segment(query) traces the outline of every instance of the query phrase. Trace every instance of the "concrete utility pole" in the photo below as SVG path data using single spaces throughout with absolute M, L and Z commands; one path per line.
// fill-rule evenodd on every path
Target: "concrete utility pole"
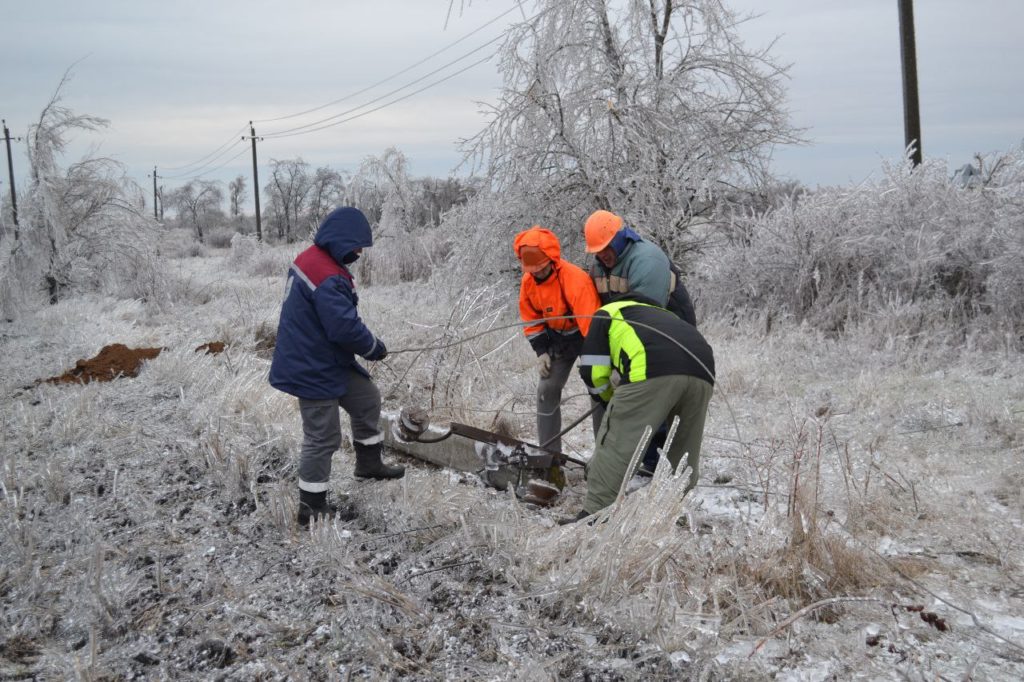
M 158 202 L 157 181 L 158 177 L 162 177 L 157 175 L 157 167 L 154 165 L 154 169 L 151 175 L 153 179 L 153 207 L 154 219 L 159 221 L 158 210 Z
M 6 120 L 2 121 L 4 137 L 6 147 L 10 190 L 12 206 L 13 222 L 15 227 L 14 236 L 15 241 L 19 239 L 19 226 L 15 184 L 11 146 L 12 139 L 19 140 L 22 138 L 12 138 L 6 125 Z
M 253 177 L 253 184 L 255 208 L 256 226 L 257 240 L 262 241 L 261 219 L 259 193 L 256 143 L 257 139 L 262 140 L 261 138 L 257 138 L 255 133 L 252 121 L 250 121 L 250 137 L 243 136 L 241 140 L 250 139 L 252 143 Z
M 905 134 L 905 149 L 913 145 L 911 158 L 915 167 L 922 163 L 921 132 L 916 61 L 916 51 L 913 14 L 913 0 L 898 0 L 901 48 Z

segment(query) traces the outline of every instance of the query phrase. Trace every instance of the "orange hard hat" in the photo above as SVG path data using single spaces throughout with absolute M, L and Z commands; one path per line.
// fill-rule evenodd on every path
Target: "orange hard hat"
M 598 210 L 591 214 L 585 224 L 584 230 L 587 253 L 597 253 L 606 248 L 623 225 L 623 218 L 606 210 Z
M 539 247 L 535 246 L 524 245 L 520 248 L 518 256 L 522 264 L 522 268 L 525 273 L 536 273 L 543 269 L 550 263 L 550 259 Z

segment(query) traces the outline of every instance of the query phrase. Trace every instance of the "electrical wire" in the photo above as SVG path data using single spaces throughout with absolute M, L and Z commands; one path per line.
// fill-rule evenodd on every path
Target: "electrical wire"
M 489 328 L 481 332 L 449 342 L 426 346 L 397 349 L 388 351 L 388 355 L 393 355 L 401 353 L 441 350 L 463 344 L 496 331 L 525 327 L 535 323 L 535 321 L 526 322 L 523 321 Z M 627 324 L 638 326 L 661 336 L 677 346 L 691 357 L 703 370 L 713 384 L 715 380 L 715 374 L 691 351 L 687 347 L 664 331 L 642 322 L 632 320 Z M 574 314 L 566 315 L 545 317 L 543 321 L 554 320 L 598 319 L 598 315 L 586 315 Z M 601 319 L 607 319 L 606 315 Z
M 382 100 L 422 81 L 459 62 L 502 39 L 506 33 L 500 35 L 421 77 L 361 105 L 320 120 L 292 128 L 269 133 L 262 136 L 277 139 L 315 132 L 351 121 L 398 103 L 455 77 L 491 59 L 496 51 L 462 69 L 403 96 L 364 112 L 336 120 Z M 521 10 L 521 3 L 517 2 L 514 6 L 442 48 L 399 71 L 361 90 L 318 107 L 280 117 L 264 119 L 254 119 L 252 123 L 268 122 L 284 120 L 314 112 L 355 97 L 412 70 L 464 41 L 518 9 Z M 222 165 L 197 173 L 228 153 L 231 143 L 242 133 L 246 131 L 245 125 L 228 140 L 213 151 L 191 163 L 165 168 L 168 172 L 199 166 L 191 171 L 163 177 L 167 179 L 197 178 L 220 169 L 239 157 L 244 151 L 237 154 Z M 550 10 L 543 10 L 526 20 L 531 21 Z
M 243 148 L 236 154 L 220 165 L 206 170 L 200 173 L 193 174 L 186 177 L 180 176 L 171 176 L 171 178 L 187 179 L 188 180 L 198 179 L 204 176 L 219 170 L 227 166 L 240 157 L 249 151 L 249 147 L 244 145 Z
M 206 163 L 190 171 L 161 177 L 165 179 L 173 179 L 192 178 L 199 177 L 213 171 L 223 167 L 223 164 L 214 168 L 209 168 L 227 153 L 231 152 L 233 148 L 229 147 Z M 239 155 L 237 155 L 228 161 L 230 162 Z
M 315 127 L 359 110 L 393 95 L 407 88 L 417 84 L 453 65 L 473 54 L 485 48 L 502 39 L 504 36 L 498 36 L 490 41 L 420 77 L 364 103 L 323 119 L 288 129 L 266 133 L 262 136 L 273 138 L 286 136 L 291 133 Z M 487 58 L 492 57 L 494 53 L 490 53 Z M 452 75 L 458 75 L 460 71 Z
M 463 73 L 491 59 L 496 53 L 492 53 L 462 69 L 403 96 L 364 112 L 330 123 L 314 128 L 288 133 L 269 134 L 262 136 L 273 139 L 280 139 L 315 132 L 343 124 L 381 110 L 423 92 Z
M 252 121 L 256 123 L 267 123 L 285 120 L 312 113 L 343 102 L 365 93 L 398 77 L 414 69 L 450 49 L 503 18 L 512 12 L 520 8 L 518 2 L 516 5 L 454 41 L 409 66 L 394 73 L 366 87 L 320 106 L 295 113 L 273 118 L 259 119 Z
M 246 127 L 243 127 L 230 138 L 210 153 L 193 162 L 179 166 L 165 167 L 162 169 L 165 171 L 177 171 L 201 164 L 208 165 L 208 163 L 202 163 L 211 157 L 219 156 L 221 151 L 227 147 L 233 142 L 237 140 L 240 134 L 245 132 Z

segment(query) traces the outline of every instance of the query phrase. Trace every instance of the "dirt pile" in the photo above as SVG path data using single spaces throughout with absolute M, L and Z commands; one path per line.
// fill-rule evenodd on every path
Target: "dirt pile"
M 110 381 L 121 376 L 134 377 L 138 375 L 143 361 L 154 358 L 162 352 L 163 348 L 129 348 L 121 343 L 104 346 L 97 355 L 89 359 L 78 360 L 75 367 L 61 375 L 49 378 L 45 382 L 55 384 L 88 383 L 92 381 Z
M 137 377 L 143 361 L 154 358 L 162 352 L 163 348 L 131 348 L 119 343 L 104 346 L 97 355 L 89 359 L 78 360 L 75 367 L 61 375 L 45 379 L 46 383 L 58 384 L 85 383 L 92 381 L 109 381 L 121 377 Z M 208 354 L 218 354 L 224 351 L 226 344 L 220 340 L 201 344 L 194 352 L 204 352 Z

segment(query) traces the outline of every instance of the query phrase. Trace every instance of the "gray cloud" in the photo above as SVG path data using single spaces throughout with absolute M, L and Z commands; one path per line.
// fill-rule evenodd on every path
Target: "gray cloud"
M 123 161 L 140 181 L 153 166 L 170 167 L 196 161 L 239 133 L 250 119 L 263 119 L 312 108 L 351 93 L 412 64 L 512 7 L 511 0 L 457 2 L 445 31 L 448 1 L 393 0 L 387 3 L 302 0 L 292 3 L 188 0 L 170 3 L 64 0 L 23 4 L 6 17 L 0 59 L 8 67 L 0 71 L 0 114 L 19 135 L 40 113 L 66 67 L 79 60 L 64 102 L 78 112 L 107 117 L 113 125 L 100 136 L 82 140 L 78 149 L 100 141 L 100 151 Z M 772 0 L 733 0 L 726 3 L 741 12 L 762 12 L 741 28 L 750 44 L 763 45 L 778 37 L 773 53 L 780 62 L 792 63 L 789 106 L 796 124 L 807 127 L 811 146 L 776 151 L 776 171 L 811 185 L 858 181 L 879 170 L 881 160 L 897 158 L 903 150 L 903 122 L 896 4 L 890 0 Z M 1024 139 L 1024 49 L 1018 36 L 1024 21 L 1024 4 L 1016 0 L 986 0 L 972 4 L 950 0 L 920 0 L 915 4 L 924 155 L 949 159 L 955 168 L 976 153 L 1009 149 Z M 313 163 L 353 169 L 363 157 L 396 145 L 408 155 L 415 173 L 443 175 L 459 161 L 455 140 L 472 135 L 484 124 L 477 101 L 494 99 L 501 80 L 489 63 L 378 113 L 314 134 L 264 141 L 260 146 L 261 159 L 302 157 Z M 498 35 L 501 21 L 410 74 L 395 79 L 373 93 L 400 85 Z M 220 179 L 249 171 L 247 156 L 219 172 Z M 259 123 L 259 135 L 311 119 Z M 326 116 L 341 110 L 347 103 L 319 112 Z

